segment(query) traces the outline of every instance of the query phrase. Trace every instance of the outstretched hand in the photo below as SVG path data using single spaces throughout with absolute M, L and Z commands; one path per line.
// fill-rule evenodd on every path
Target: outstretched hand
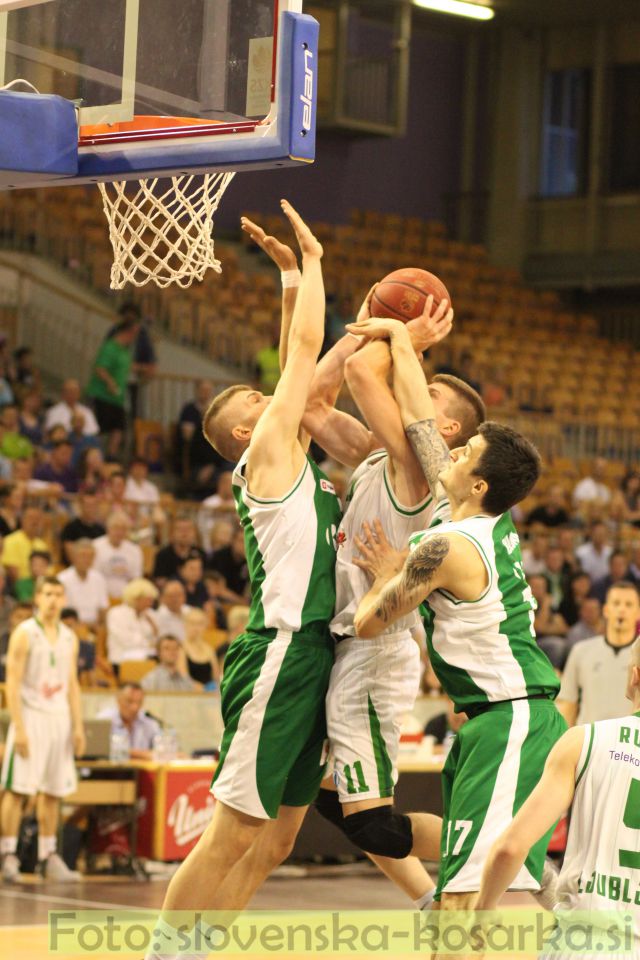
M 408 322 L 407 327 L 417 350 L 423 351 L 428 349 L 445 338 L 450 332 L 452 328 L 454 313 L 449 302 L 445 299 L 441 300 L 434 312 L 433 310 L 434 298 L 432 294 L 427 297 L 422 315 Z
M 376 519 L 373 524 L 373 529 L 366 521 L 363 525 L 361 537 L 356 536 L 354 540 L 361 556 L 352 560 L 354 564 L 367 572 L 372 580 L 385 582 L 391 579 L 402 570 L 408 552 L 396 550 L 387 539 L 380 521 Z
M 323 254 L 323 250 L 322 246 L 313 234 L 309 227 L 287 200 L 283 199 L 281 205 L 283 212 L 291 224 L 294 231 L 303 257 L 321 258 Z
M 270 257 L 281 271 L 295 270 L 297 266 L 297 259 L 293 250 L 273 236 L 266 234 L 263 228 L 246 217 L 241 217 L 241 227 L 262 250 Z

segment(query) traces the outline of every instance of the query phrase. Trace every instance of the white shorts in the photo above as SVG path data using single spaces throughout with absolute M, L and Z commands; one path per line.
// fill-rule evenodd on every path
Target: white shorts
M 74 760 L 70 713 L 61 714 L 34 710 L 22 706 L 23 722 L 28 740 L 29 756 L 25 758 L 17 754 L 14 748 L 15 729 L 13 723 L 9 727 L 1 776 L 2 787 L 16 793 L 32 796 L 42 792 L 60 798 L 75 792 L 77 784 L 76 770 Z
M 416 643 L 408 632 L 392 637 L 381 636 L 374 639 L 344 638 L 338 642 L 326 700 L 327 728 L 334 767 L 334 779 L 341 803 L 370 799 L 392 797 L 397 779 L 397 760 L 401 723 L 404 715 L 412 710 L 418 693 L 421 674 L 420 652 Z

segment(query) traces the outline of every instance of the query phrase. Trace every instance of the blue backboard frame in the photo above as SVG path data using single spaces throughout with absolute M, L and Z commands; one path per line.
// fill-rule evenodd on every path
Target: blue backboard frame
M 310 16 L 285 10 L 280 13 L 279 24 L 275 115 L 251 131 L 199 137 L 192 135 L 178 138 L 78 146 L 78 131 L 74 105 L 59 97 L 0 92 L 0 139 L 5 146 L 0 149 L 0 189 L 80 184 L 95 182 L 171 176 L 188 172 L 201 173 L 229 170 L 252 170 L 292 166 L 313 162 L 315 155 L 316 104 L 317 100 L 318 22 Z M 50 135 L 41 135 L 46 128 Z

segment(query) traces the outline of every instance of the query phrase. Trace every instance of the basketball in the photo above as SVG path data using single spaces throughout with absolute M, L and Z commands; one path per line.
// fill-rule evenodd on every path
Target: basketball
M 403 268 L 386 275 L 377 286 L 371 301 L 371 316 L 397 319 L 406 323 L 422 314 L 427 297 L 433 295 L 435 308 L 443 298 L 451 302 L 450 295 L 442 281 L 432 273 L 419 268 Z

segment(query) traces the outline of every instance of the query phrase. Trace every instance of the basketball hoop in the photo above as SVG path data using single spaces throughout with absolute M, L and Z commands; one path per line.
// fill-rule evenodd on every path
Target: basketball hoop
M 174 283 L 183 288 L 189 287 L 196 280 L 201 281 L 210 268 L 220 274 L 222 268 L 214 253 L 213 218 L 222 197 L 235 174 L 231 172 L 201 175 L 186 174 L 163 180 L 157 178 L 99 184 L 114 254 L 114 261 L 111 271 L 111 289 L 121 289 L 128 283 L 140 287 L 151 281 L 162 289 Z

